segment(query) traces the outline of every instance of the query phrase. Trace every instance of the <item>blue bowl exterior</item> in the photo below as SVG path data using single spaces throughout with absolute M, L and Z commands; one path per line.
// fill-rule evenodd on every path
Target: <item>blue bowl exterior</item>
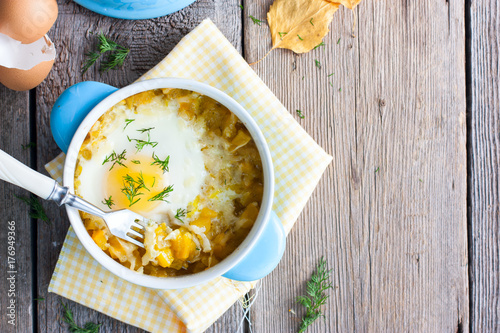
M 281 222 L 275 213 L 271 212 L 270 218 L 266 226 L 255 245 L 245 257 L 234 267 L 222 276 L 230 279 L 240 281 L 253 281 L 258 280 L 268 275 L 278 264 L 283 256 L 286 245 L 286 234 Z
M 118 89 L 109 85 L 97 82 L 87 81 L 76 84 L 65 90 L 57 100 L 52 109 L 50 117 L 50 126 L 53 137 L 56 143 L 63 152 L 67 153 L 71 141 L 76 131 L 83 120 L 94 107 L 105 98 Z
M 90 10 L 102 15 L 122 19 L 137 20 L 144 19 L 149 19 L 159 17 L 173 13 L 193 3 L 196 0 L 73 0 L 78 4 Z

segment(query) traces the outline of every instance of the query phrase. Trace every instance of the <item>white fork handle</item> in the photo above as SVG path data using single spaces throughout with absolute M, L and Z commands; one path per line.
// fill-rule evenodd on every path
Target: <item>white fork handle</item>
M 56 185 L 56 181 L 30 168 L 6 153 L 2 150 L 0 150 L 0 179 L 4 180 L 8 182 L 23 188 L 31 192 L 44 199 L 48 199 L 51 195 Z

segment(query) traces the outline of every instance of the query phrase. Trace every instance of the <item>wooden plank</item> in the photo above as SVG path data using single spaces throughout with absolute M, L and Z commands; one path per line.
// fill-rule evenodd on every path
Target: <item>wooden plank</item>
M 49 34 L 56 45 L 58 53 L 57 61 L 47 80 L 37 88 L 37 110 L 38 170 L 44 170 L 43 165 L 60 153 L 50 134 L 49 117 L 51 108 L 58 96 L 70 85 L 86 80 L 94 80 L 120 87 L 130 84 L 166 56 L 181 39 L 204 19 L 210 17 L 234 45 L 241 51 L 241 16 L 236 0 L 199 0 L 190 6 L 176 13 L 158 19 L 135 21 L 119 20 L 101 16 L 85 9 L 70 1 L 59 1 L 59 17 Z M 38 266 L 38 288 L 47 301 L 39 304 L 38 315 L 38 329 L 43 332 L 66 332 L 66 326 L 61 324 L 61 297 L 53 294 L 47 294 L 48 285 L 58 257 L 69 223 L 64 211 L 49 203 L 47 207 L 49 215 L 57 227 L 50 228 L 39 226 L 38 258 L 43 264 Z M 101 31 L 122 44 L 130 47 L 131 52 L 122 70 L 100 73 L 95 66 L 82 76 L 80 69 L 84 60 L 84 55 L 95 47 L 96 41 L 92 34 Z M 82 324 L 88 321 L 103 323 L 103 332 L 136 332 L 140 330 L 72 302 L 63 300 L 71 305 L 75 315 Z M 242 314 L 234 306 L 208 331 L 221 331 L 225 327 L 236 327 Z
M 335 158 L 290 235 L 284 258 L 276 270 L 267 278 L 252 313 L 255 332 L 288 332 L 296 330 L 304 310 L 295 303 L 296 296 L 305 294 L 305 285 L 320 257 L 325 255 L 331 268 L 334 290 L 324 309 L 326 320 L 318 320 L 308 332 L 403 331 L 419 332 L 464 331 L 469 329 L 468 298 L 466 195 L 466 155 L 464 1 L 424 1 L 364 0 L 357 10 L 356 38 L 351 37 L 353 18 L 351 11 L 341 8 L 335 17 L 325 47 L 298 56 L 286 50 L 276 50 L 253 68 L 292 113 L 297 109 L 304 111 L 305 119 L 297 121 Z M 250 62 L 260 59 L 271 48 L 268 27 L 255 25 L 246 17 L 251 14 L 260 19 L 264 18 L 272 0 L 257 3 L 249 1 L 245 2 L 244 41 L 245 58 Z M 322 69 L 315 68 L 315 58 L 321 62 Z
M 31 228 L 32 222 L 29 216 L 29 207 L 13 196 L 29 196 L 29 192 L 0 180 L 0 261 L 2 269 L 0 271 L 0 332 L 32 332 L 32 297 Z M 0 99 L 2 106 L 0 113 L 0 149 L 26 164 L 30 166 L 30 149 L 23 149 L 21 144 L 29 144 L 30 140 L 29 93 L 25 92 L 15 92 L 0 85 Z M 11 221 L 14 221 L 15 234 L 8 234 Z M 14 242 L 15 252 L 14 257 L 10 252 L 9 241 Z M 12 300 L 14 302 L 13 309 L 8 309 Z M 14 318 L 14 326 L 9 322 Z M 10 260 L 9 257 L 13 257 L 15 261 Z M 9 235 L 15 238 L 8 239 Z M 8 317 L 12 312 L 14 316 Z
M 471 329 L 476 332 L 489 332 L 500 331 L 500 167 L 500 119 L 499 115 L 500 103 L 500 85 L 498 73 L 500 61 L 500 55 L 498 47 L 500 26 L 499 17 L 500 7 L 497 1 L 472 1 L 470 9 L 470 44 L 471 56 L 470 60 L 471 78 L 470 104 L 468 114 L 470 118 L 469 154 L 471 183 L 469 188 L 470 202 L 470 229 L 469 244 L 471 264 Z

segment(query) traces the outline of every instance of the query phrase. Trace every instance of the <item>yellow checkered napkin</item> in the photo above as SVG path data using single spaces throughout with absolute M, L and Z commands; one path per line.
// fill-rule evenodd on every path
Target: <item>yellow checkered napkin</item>
M 143 76 L 141 80 L 159 77 L 174 77 L 194 79 L 211 85 L 227 93 L 243 106 L 254 118 L 267 140 L 274 161 L 276 184 L 275 199 L 273 208 L 283 223 L 288 233 L 332 158 L 322 150 L 300 126 L 210 20 L 205 20 L 189 34 L 183 38 L 171 53 L 156 66 Z M 242 283 L 222 278 L 218 278 L 204 285 L 173 291 L 160 291 L 137 286 L 118 278 L 99 265 L 86 251 L 70 227 L 48 290 L 97 310 L 124 322 L 154 332 L 203 332 L 236 301 L 254 286 L 250 283 Z M 65 157 L 63 154 L 45 166 L 52 176 L 60 181 Z

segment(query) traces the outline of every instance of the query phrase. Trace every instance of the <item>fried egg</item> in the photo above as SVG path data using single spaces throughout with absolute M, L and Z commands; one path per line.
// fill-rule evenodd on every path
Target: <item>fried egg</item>
M 82 181 L 78 189 L 78 194 L 91 203 L 106 211 L 126 208 L 160 223 L 180 209 L 185 209 L 200 193 L 206 173 L 200 140 L 203 129 L 195 128 L 178 115 L 178 103 L 166 103 L 158 97 L 147 104 L 139 105 L 134 111 L 124 103 L 114 106 L 114 113 L 106 114 L 110 119 L 100 119 L 101 123 L 110 122 L 97 133 L 105 139 L 92 143 L 90 159 L 80 158 L 81 173 L 79 177 Z

